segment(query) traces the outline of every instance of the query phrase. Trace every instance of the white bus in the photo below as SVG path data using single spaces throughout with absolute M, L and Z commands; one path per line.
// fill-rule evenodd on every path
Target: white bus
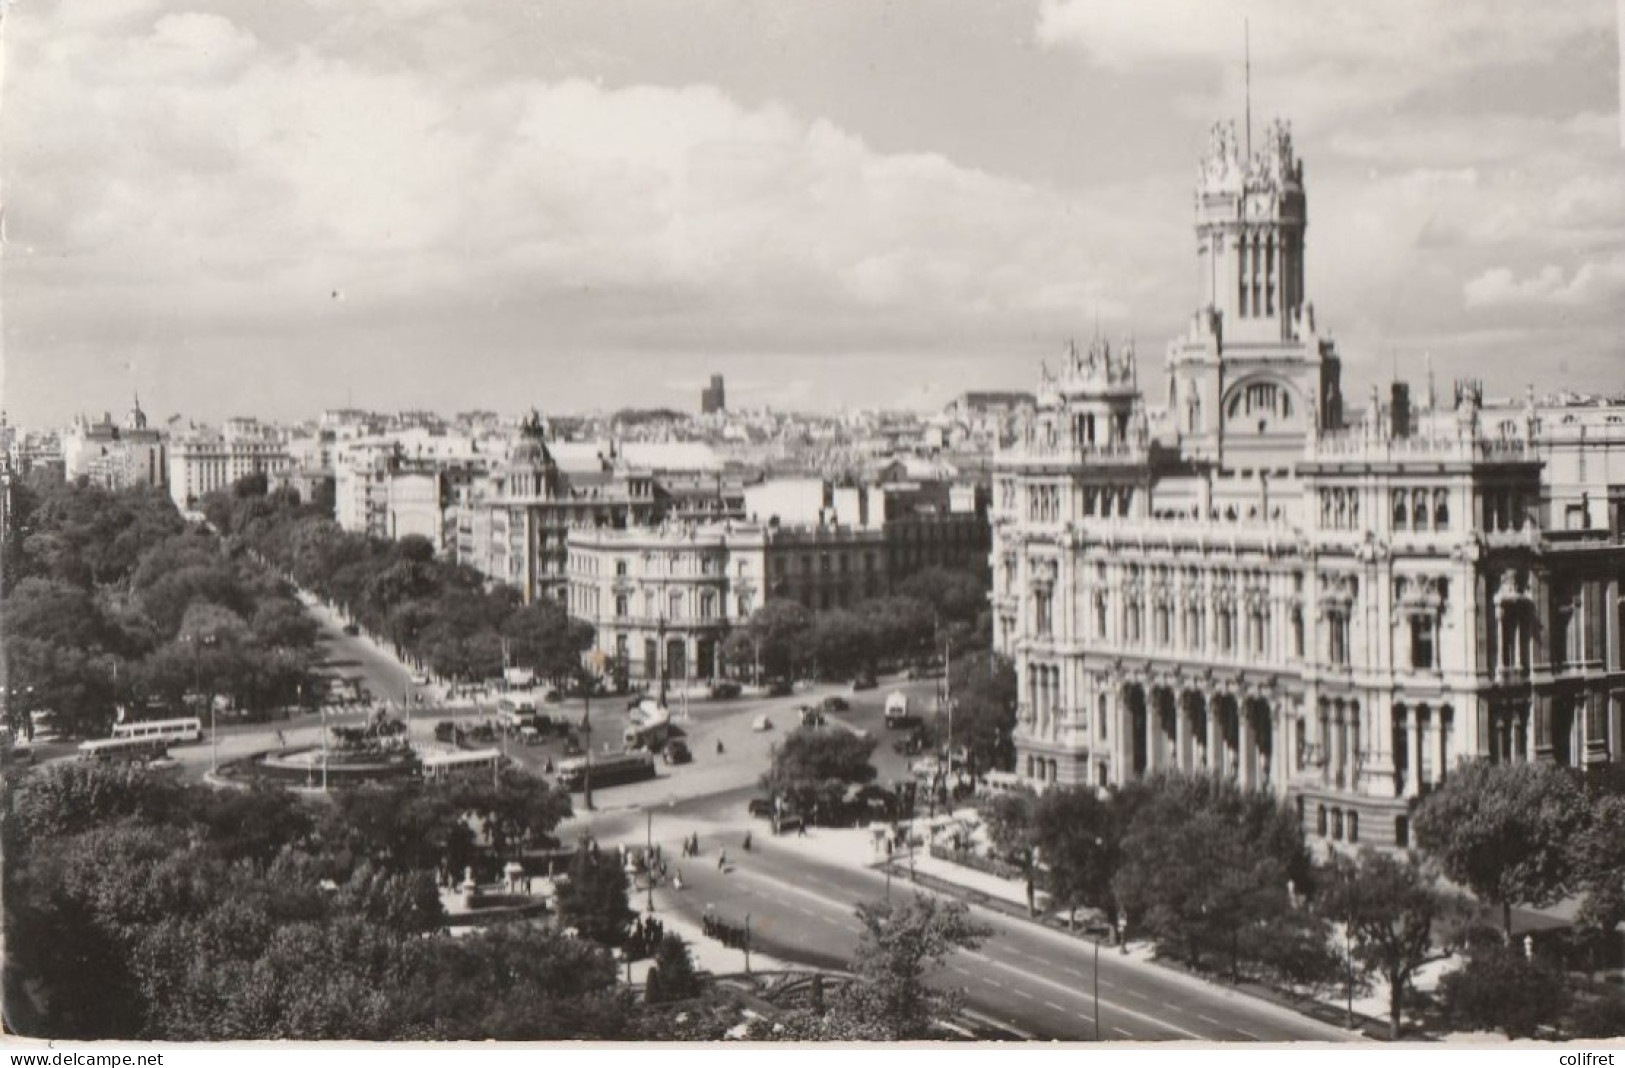
M 496 749 L 432 753 L 422 757 L 420 764 L 423 777 L 427 780 L 436 780 L 464 774 L 494 771 L 500 768 L 503 758 L 501 751 Z
M 112 739 L 160 739 L 174 743 L 200 742 L 204 736 L 201 721 L 198 717 L 117 723 L 113 728 Z
M 79 745 L 78 752 L 80 759 L 100 763 L 125 762 L 148 762 L 167 756 L 168 741 L 162 737 L 142 738 L 113 738 L 87 740 Z

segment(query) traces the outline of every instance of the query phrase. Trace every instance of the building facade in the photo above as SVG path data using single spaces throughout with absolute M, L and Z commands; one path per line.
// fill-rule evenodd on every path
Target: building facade
M 61 437 L 65 477 L 70 480 L 83 477 L 96 484 L 115 490 L 137 485 L 164 486 L 168 476 L 165 441 L 158 430 L 150 428 L 137 398 L 121 424 L 115 423 L 109 413 L 94 423 L 80 416 Z
M 296 466 L 279 436 L 271 429 L 249 420 L 235 419 L 227 422 L 220 432 L 195 429 L 171 440 L 168 452 L 168 482 L 170 495 L 180 509 L 190 509 L 204 496 L 212 492 L 229 489 L 237 480 L 251 475 L 262 474 L 271 480 Z
M 594 479 L 565 477 L 549 452 L 540 419 L 533 417 L 522 426 L 520 439 L 507 458 L 468 490 L 466 501 L 456 508 L 454 544 L 458 561 L 470 565 L 491 580 L 505 582 L 521 590 L 527 603 L 546 596 L 564 604 L 569 596 L 568 539 L 572 530 L 602 527 L 622 529 L 651 525 L 658 520 L 660 507 L 653 477 L 634 473 L 610 474 Z
M 993 603 L 996 645 L 1016 660 L 1019 682 L 1018 773 L 1041 788 L 1052 783 L 1110 785 L 1168 768 L 1211 773 L 1294 799 L 1309 833 L 1338 844 L 1408 844 L 1411 806 L 1465 758 L 1617 763 L 1625 746 L 1625 613 L 1619 592 L 1625 561 L 1618 463 L 1591 438 L 1578 449 L 1560 419 L 1535 407 L 1487 407 L 1479 383 L 1457 383 L 1449 405 L 1372 395 L 1360 419 L 1346 418 L 1338 354 L 1317 330 L 1303 282 L 1306 193 L 1287 127 L 1276 122 L 1259 152 L 1245 157 L 1231 128 L 1217 127 L 1199 170 L 1196 200 L 1199 304 L 1186 335 L 1170 345 L 1161 380 L 1142 382 L 1132 347 L 1070 347 L 1057 374 L 1044 371 L 1036 409 L 994 461 Z

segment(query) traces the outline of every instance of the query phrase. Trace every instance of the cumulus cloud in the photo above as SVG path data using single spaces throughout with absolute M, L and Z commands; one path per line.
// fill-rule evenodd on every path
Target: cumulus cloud
M 580 384 L 583 354 L 650 360 L 679 352 L 693 364 L 604 380 L 668 383 L 710 371 L 710 354 L 775 354 L 786 379 L 817 383 L 816 358 L 857 352 L 901 387 L 922 369 L 1021 386 L 1035 363 L 1009 370 L 1007 354 L 1044 352 L 1097 318 L 1152 342 L 1179 329 L 1193 301 L 1190 170 L 1179 144 L 1198 150 L 1203 124 L 1239 103 L 1241 9 L 1208 2 L 1042 0 L 1036 25 L 1041 64 L 1015 32 L 985 90 L 1033 98 L 1028 67 L 1061 63 L 1114 88 L 1133 136 L 1103 137 L 1090 110 L 1034 121 L 1030 137 L 1084 145 L 1114 166 L 1110 178 L 1025 172 L 994 150 L 972 165 L 923 133 L 903 144 L 850 109 L 820 107 L 860 93 L 882 107 L 884 84 L 795 96 L 725 60 L 683 76 L 620 47 L 642 18 L 506 6 L 496 13 L 443 0 L 380 4 L 310 0 L 251 10 L 220 0 L 42 0 L 9 10 L 4 150 L 8 370 L 23 369 L 21 396 L 54 365 L 93 369 L 93 353 L 140 349 L 142 367 L 179 367 L 177 388 L 193 388 L 193 368 L 271 353 L 295 372 L 385 377 L 398 360 L 481 359 L 498 380 L 553 358 Z M 1462 90 L 1512 64 L 1546 62 L 1598 23 L 1604 3 L 1427 5 L 1378 0 L 1370 5 L 1252 3 L 1255 77 L 1296 121 L 1310 189 L 1310 283 L 1317 306 L 1354 355 L 1459 327 L 1464 304 L 1544 330 L 1539 310 L 1558 305 L 1593 328 L 1611 309 L 1625 214 L 1614 116 L 1600 106 L 1525 112 Z M 72 396 L 76 379 L 62 373 L 56 396 Z M 975 124 L 947 108 L 939 123 Z
M 1625 255 L 1615 255 L 1602 260 L 1588 261 L 1569 271 L 1555 264 L 1548 264 L 1536 272 L 1520 276 L 1507 266 L 1493 268 L 1464 283 L 1462 293 L 1468 308 L 1532 306 L 1572 307 L 1600 303 L 1609 305 L 1617 311 L 1625 297 Z

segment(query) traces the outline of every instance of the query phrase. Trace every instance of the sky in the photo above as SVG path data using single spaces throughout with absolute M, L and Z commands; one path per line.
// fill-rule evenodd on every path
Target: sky
M 1030 389 L 1071 337 L 1133 338 L 1145 372 L 1155 371 L 1196 308 L 1192 185 L 1212 121 L 1245 119 L 1249 52 L 1253 127 L 1283 117 L 1305 164 L 1309 300 L 1344 357 L 1346 394 L 1393 375 L 1483 378 L 1488 394 L 1625 388 L 1625 143 L 1617 0 L 1363 0 L 636 0 L 12 0 L 1 23 L 0 187 L 5 239 L 0 266 L 0 400 L 14 425 L 62 424 L 77 412 L 124 411 L 134 390 L 150 417 L 309 419 L 330 406 L 567 411 L 635 405 L 693 408 L 709 374 L 724 374 L 731 406 L 819 409 L 940 405 L 967 388 Z

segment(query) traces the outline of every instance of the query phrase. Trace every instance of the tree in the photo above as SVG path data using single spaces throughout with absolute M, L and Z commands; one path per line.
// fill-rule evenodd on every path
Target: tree
M 1141 925 L 1164 950 L 1177 952 L 1193 967 L 1201 965 L 1205 954 L 1217 951 L 1226 954 L 1232 979 L 1238 977 L 1243 958 L 1266 964 L 1257 951 L 1268 950 L 1271 925 L 1296 926 L 1287 892 L 1289 882 L 1307 891 L 1312 873 L 1297 816 L 1269 794 L 1241 791 L 1235 784 L 1202 775 L 1158 775 L 1118 795 L 1128 815 L 1113 891 L 1128 920 Z
M 622 945 L 634 914 L 628 903 L 628 879 L 625 870 L 618 864 L 616 855 L 599 851 L 596 843 L 582 843 L 572 858 L 566 881 L 560 885 L 557 894 L 560 923 L 577 930 L 580 936 L 604 946 Z
M 953 1013 L 958 1001 L 958 992 L 941 990 L 927 984 L 932 971 L 961 949 L 975 950 L 992 932 L 991 928 L 973 921 L 965 903 L 916 894 L 911 901 L 895 903 L 887 901 L 860 904 L 856 913 L 864 928 L 850 969 L 861 981 L 848 986 L 839 1000 L 838 1011 L 853 1014 L 861 1023 L 875 1027 L 890 1041 L 920 1040 L 929 1037 L 933 1023 Z
M 1014 767 L 1015 755 L 1013 737 L 1016 721 L 1017 679 L 1013 663 L 1004 655 L 982 650 L 953 660 L 949 691 L 954 704 L 952 743 L 966 748 L 973 777 L 985 770 L 1008 770 Z
M 1399 1040 L 1406 992 L 1416 972 L 1429 958 L 1434 923 L 1448 905 L 1434 878 L 1411 853 L 1402 859 L 1366 848 L 1353 860 L 1338 858 L 1318 904 L 1325 918 L 1345 925 L 1353 947 L 1353 963 L 1384 980 L 1389 990 L 1390 1039 Z
M 1458 769 L 1440 790 L 1429 796 L 1418 811 L 1415 823 L 1419 847 L 1439 862 L 1446 876 L 1501 911 L 1504 936 L 1511 939 L 1513 905 L 1548 906 L 1563 896 L 1575 872 L 1570 843 L 1585 825 L 1585 807 L 1578 779 L 1567 767 L 1532 763 L 1493 764 L 1479 761 Z
M 990 839 L 999 854 L 1019 867 L 1024 879 L 1029 915 L 1036 915 L 1036 898 L 1035 885 L 1038 845 L 1036 827 L 1037 796 L 1028 790 L 993 794 L 979 809 Z
M 1534 1037 L 1541 1028 L 1555 1023 L 1567 1007 L 1568 993 L 1564 973 L 1542 962 L 1530 960 L 1518 947 L 1489 941 L 1472 949 L 1463 967 L 1440 978 L 1439 993 L 1446 1018 L 1456 1027 L 1468 1030 L 1499 1030 L 1509 1039 Z
M 764 677 L 790 677 L 796 674 L 805 662 L 813 627 L 813 615 L 798 603 L 785 600 L 770 600 L 753 613 L 747 625 L 748 632 L 756 646 Z
M 829 815 L 837 809 L 849 785 L 870 783 L 878 773 L 870 761 L 878 741 L 839 731 L 824 731 L 802 728 L 791 732 L 775 750 L 769 771 L 762 778 L 762 786 L 774 796 L 789 801 L 803 815 L 818 813 Z
M 499 860 L 505 860 L 519 850 L 551 847 L 557 844 L 552 831 L 573 813 L 569 796 L 564 790 L 521 771 L 508 770 L 495 785 L 482 779 L 454 782 L 447 791 L 452 803 L 460 811 L 474 816 L 484 825 L 492 850 Z
M 1576 923 L 1592 940 L 1600 943 L 1612 937 L 1625 919 L 1625 795 L 1608 793 L 1591 796 L 1586 825 L 1570 844 L 1571 864 L 1583 896 Z
M 701 991 L 702 985 L 696 973 L 687 944 L 676 934 L 667 933 L 658 947 L 646 981 L 645 1000 L 650 1004 L 684 1000 L 697 996 Z
M 1115 918 L 1116 908 L 1112 893 L 1112 880 L 1120 862 L 1120 830 L 1111 805 L 1086 786 L 1051 789 L 1037 799 L 1031 813 L 1031 840 L 1044 859 L 1043 884 L 1054 906 L 1068 909 L 1071 924 L 1079 907 L 1096 908 Z
M 970 572 L 940 567 L 930 567 L 915 573 L 901 583 L 898 590 L 901 595 L 921 601 L 944 621 L 974 623 L 978 615 L 986 606 L 990 591 L 989 584 L 981 577 Z

